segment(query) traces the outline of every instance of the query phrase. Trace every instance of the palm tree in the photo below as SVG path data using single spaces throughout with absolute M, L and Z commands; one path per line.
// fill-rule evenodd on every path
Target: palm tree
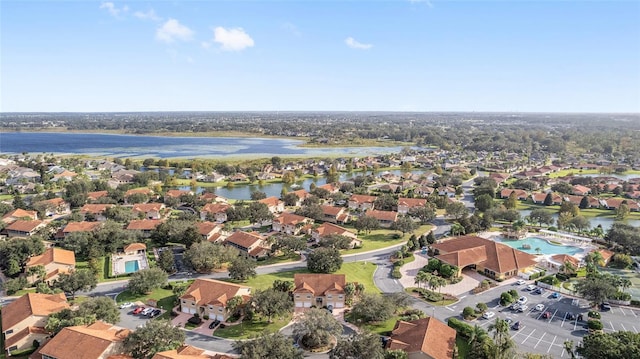
M 598 251 L 592 251 L 586 255 L 584 259 L 587 267 L 587 271 L 592 272 L 593 272 L 598 268 L 596 267 L 604 264 L 604 260 L 601 253 Z
M 571 262 L 566 260 L 560 268 L 561 271 L 565 274 L 570 275 L 574 273 L 575 273 L 576 269 L 575 265 Z
M 415 283 L 419 285 L 418 286 L 420 289 L 420 284 L 423 283 L 427 283 L 430 279 L 432 276 L 432 275 L 424 271 L 419 271 L 416 275 L 415 279 Z
M 576 355 L 574 351 L 574 345 L 573 341 L 567 340 L 562 344 L 564 345 L 564 349 L 568 352 L 571 358 L 572 359 L 576 359 Z
M 499 359 L 510 359 L 514 357 L 514 352 L 515 344 L 510 337 L 509 332 L 509 324 L 505 320 L 498 318 L 494 323 L 489 326 L 489 331 L 494 333 L 493 340 L 494 338 L 494 358 Z
M 463 234 L 466 232 L 464 227 L 459 223 L 455 223 L 451 225 L 451 229 L 450 230 L 451 234 L 455 236 Z
M 627 287 L 628 288 L 632 286 L 632 282 L 627 278 L 622 278 L 620 281 L 620 285 L 622 288 L 624 293 Z
M 487 336 L 487 334 L 481 327 L 476 324 L 473 328 L 473 330 L 470 335 L 468 343 L 473 353 L 479 353 L 483 351 L 480 348 Z

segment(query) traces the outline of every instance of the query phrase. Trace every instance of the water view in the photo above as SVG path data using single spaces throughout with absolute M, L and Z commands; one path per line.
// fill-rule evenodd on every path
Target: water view
M 501 237 L 498 241 L 511 247 L 531 254 L 548 254 L 546 255 L 563 254 L 573 255 L 584 251 L 581 248 L 573 246 L 554 245 L 543 239 L 536 237 L 529 237 L 519 240 L 508 240 Z

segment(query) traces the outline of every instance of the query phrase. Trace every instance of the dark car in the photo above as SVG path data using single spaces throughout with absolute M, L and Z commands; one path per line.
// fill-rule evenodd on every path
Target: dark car
M 600 305 L 600 309 L 604 311 L 612 310 L 611 309 L 611 307 L 609 303 L 608 302 L 604 302 Z
M 522 322 L 518 321 L 514 323 L 512 327 L 512 329 L 517 330 L 519 330 L 521 327 L 521 323 Z
M 576 316 L 572 313 L 567 312 L 566 315 L 566 319 L 569 320 L 575 320 L 576 318 Z
M 147 315 L 151 318 L 153 318 L 161 314 L 162 311 L 160 309 L 156 309 L 154 310 L 150 313 Z
M 213 329 L 214 328 L 220 324 L 220 321 L 219 320 L 215 320 L 211 322 L 209 326 L 209 329 Z

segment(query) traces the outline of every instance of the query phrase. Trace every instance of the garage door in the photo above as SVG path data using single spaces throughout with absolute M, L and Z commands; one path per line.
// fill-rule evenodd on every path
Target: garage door
M 311 307 L 311 302 L 305 302 L 304 305 L 304 307 Z
M 195 312 L 195 308 L 183 307 L 182 310 L 183 313 L 194 314 Z
M 303 302 L 296 302 L 295 305 L 297 307 L 303 307 Z

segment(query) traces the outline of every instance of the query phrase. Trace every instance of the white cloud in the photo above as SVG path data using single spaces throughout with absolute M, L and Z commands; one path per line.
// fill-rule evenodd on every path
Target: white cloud
M 220 44 L 222 50 L 229 51 L 241 51 L 249 47 L 254 47 L 254 40 L 241 28 L 234 28 L 226 29 L 223 27 L 216 27 L 214 30 L 214 37 L 213 41 Z M 211 45 L 207 44 L 205 47 L 204 43 L 203 46 L 206 48 Z
M 161 21 L 163 19 L 157 15 L 153 9 L 151 9 L 146 12 L 138 11 L 134 12 L 134 16 L 140 19 L 145 20 Z
M 349 37 L 345 39 L 345 44 L 351 48 L 356 49 L 367 50 L 373 47 L 373 45 L 371 44 L 367 44 L 361 43 L 357 41 L 353 38 Z
M 121 13 L 125 13 L 130 9 L 126 5 L 121 8 L 117 8 L 115 4 L 112 2 L 102 2 L 99 8 L 101 9 L 105 9 L 111 15 L 118 18 Z
M 160 27 L 156 31 L 156 38 L 161 41 L 169 43 L 175 42 L 176 40 L 185 41 L 190 41 L 194 33 L 191 29 L 179 23 L 179 21 L 175 19 L 169 19 Z

